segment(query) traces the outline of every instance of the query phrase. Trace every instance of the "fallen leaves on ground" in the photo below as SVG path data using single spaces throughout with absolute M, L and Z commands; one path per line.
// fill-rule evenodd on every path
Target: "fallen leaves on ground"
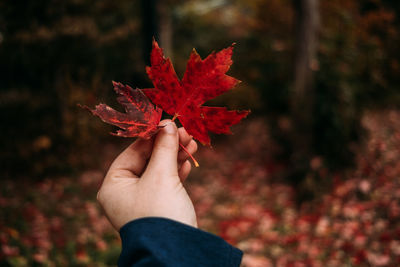
M 251 120 L 236 128 L 234 137 L 215 144 L 215 150 L 203 147 L 196 156 L 203 162 L 203 167 L 194 170 L 186 185 L 193 199 L 201 228 L 219 235 L 245 252 L 242 265 L 246 267 L 267 266 L 287 267 L 292 266 L 400 266 L 400 151 L 400 112 L 388 111 L 387 112 L 366 114 L 363 121 L 370 134 L 363 147 L 358 153 L 356 167 L 337 177 L 333 187 L 317 201 L 297 210 L 294 200 L 294 188 L 273 178 L 285 171 L 285 165 L 275 160 L 270 152 L 277 148 L 262 120 Z M 120 249 L 118 236 L 107 222 L 95 201 L 96 193 L 102 179 L 102 171 L 88 171 L 75 178 L 65 177 L 44 180 L 39 182 L 0 180 L 0 266 L 23 266 L 41 265 L 46 266 L 115 266 Z M 107 151 L 113 151 L 114 157 L 121 148 L 107 146 Z
M 356 168 L 336 177 L 333 188 L 317 200 L 299 209 L 294 201 L 295 190 L 290 186 L 271 177 L 279 177 L 284 170 L 285 166 L 273 160 L 269 152 L 274 146 L 263 121 L 253 121 L 240 130 L 236 129 L 237 134 L 246 137 L 234 139 L 242 141 L 221 143 L 216 146 L 215 151 L 201 150 L 197 157 L 202 160 L 204 167 L 195 171 L 190 179 L 188 187 L 195 204 L 199 219 L 199 226 L 218 235 L 244 251 L 243 266 L 251 267 L 262 266 L 278 266 L 282 267 L 297 266 L 338 266 L 400 266 L 400 113 L 392 111 L 379 114 L 369 113 L 364 118 L 363 123 L 369 132 L 369 137 L 365 142 L 365 146 L 358 152 Z M 327 170 L 321 169 L 322 174 Z

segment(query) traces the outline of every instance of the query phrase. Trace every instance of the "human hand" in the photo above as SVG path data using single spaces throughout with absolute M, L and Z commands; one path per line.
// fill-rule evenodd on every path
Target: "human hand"
M 110 167 L 97 196 L 99 202 L 103 208 L 109 220 L 117 231 L 124 225 L 130 221 L 145 217 L 162 217 L 167 218 L 197 227 L 197 221 L 193 205 L 182 183 L 187 177 L 190 172 L 191 168 L 187 153 L 179 149 L 179 141 L 192 154 L 197 151 L 197 144 L 183 127 L 178 129 L 174 123 L 168 120 L 164 120 L 159 125 L 167 125 L 159 131 L 155 138 L 148 140 L 138 139 L 117 157 Z

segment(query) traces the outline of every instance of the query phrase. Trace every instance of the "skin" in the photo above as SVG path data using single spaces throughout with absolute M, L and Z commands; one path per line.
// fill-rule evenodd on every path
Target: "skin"
M 115 229 L 119 231 L 121 227 L 132 220 L 147 217 L 161 217 L 168 218 L 197 228 L 196 216 L 193 205 L 182 183 L 183 183 L 191 171 L 191 164 L 188 160 L 189 156 L 179 148 L 179 141 L 193 155 L 197 150 L 197 144 L 183 127 L 178 129 L 174 123 L 167 119 L 159 123 L 166 126 L 160 130 L 154 138 L 149 140 L 138 139 L 123 151 L 114 161 L 108 171 L 97 196 L 98 201 L 103 208 L 107 217 Z

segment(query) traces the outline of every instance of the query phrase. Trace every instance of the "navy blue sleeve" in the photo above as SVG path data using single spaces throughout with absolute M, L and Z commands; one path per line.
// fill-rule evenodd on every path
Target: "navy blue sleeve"
M 125 225 L 120 230 L 120 234 L 122 242 L 122 251 L 118 263 L 119 267 L 165 266 L 166 267 L 190 267 L 205 266 L 209 267 L 216 266 L 220 267 L 231 266 L 235 267 L 240 265 L 242 254 L 240 250 L 230 245 L 220 237 L 214 235 L 187 225 L 169 219 L 149 217 L 131 221 Z

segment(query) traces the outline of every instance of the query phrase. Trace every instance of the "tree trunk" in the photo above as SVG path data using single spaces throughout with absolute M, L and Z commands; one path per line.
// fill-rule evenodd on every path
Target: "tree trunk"
M 294 120 L 296 132 L 294 136 L 294 145 L 295 153 L 301 156 L 295 156 L 295 158 L 308 158 L 312 155 L 313 125 L 314 91 L 313 84 L 313 71 L 316 68 L 317 36 L 319 21 L 318 0 L 294 0 L 297 18 L 296 19 L 296 39 L 294 73 L 294 82 L 291 102 L 292 116 Z
M 314 124 L 313 120 L 314 102 L 313 72 L 317 67 L 317 62 L 316 58 L 318 39 L 319 17 L 318 0 L 293 0 L 295 10 L 296 18 L 295 22 L 296 38 L 294 70 L 294 78 L 293 91 L 291 95 L 291 109 L 294 127 L 292 138 L 293 151 L 292 160 L 296 182 L 302 182 L 308 169 L 311 158 L 313 154 L 313 128 Z
M 159 19 L 159 26 L 158 24 L 159 32 L 159 41 L 161 46 L 162 46 L 165 56 L 171 58 L 171 61 L 173 57 L 172 50 L 172 38 L 173 32 L 172 23 L 172 19 L 171 12 L 172 14 L 172 9 L 171 5 L 169 5 L 164 1 L 159 4 L 157 8 Z
M 157 0 L 141 0 L 142 10 L 142 14 L 143 18 L 142 21 L 143 43 L 143 57 L 146 64 L 149 65 L 150 54 L 152 47 L 152 41 L 154 37 L 157 40 L 164 51 L 164 54 L 168 57 L 172 57 L 172 28 L 171 7 L 165 1 Z

